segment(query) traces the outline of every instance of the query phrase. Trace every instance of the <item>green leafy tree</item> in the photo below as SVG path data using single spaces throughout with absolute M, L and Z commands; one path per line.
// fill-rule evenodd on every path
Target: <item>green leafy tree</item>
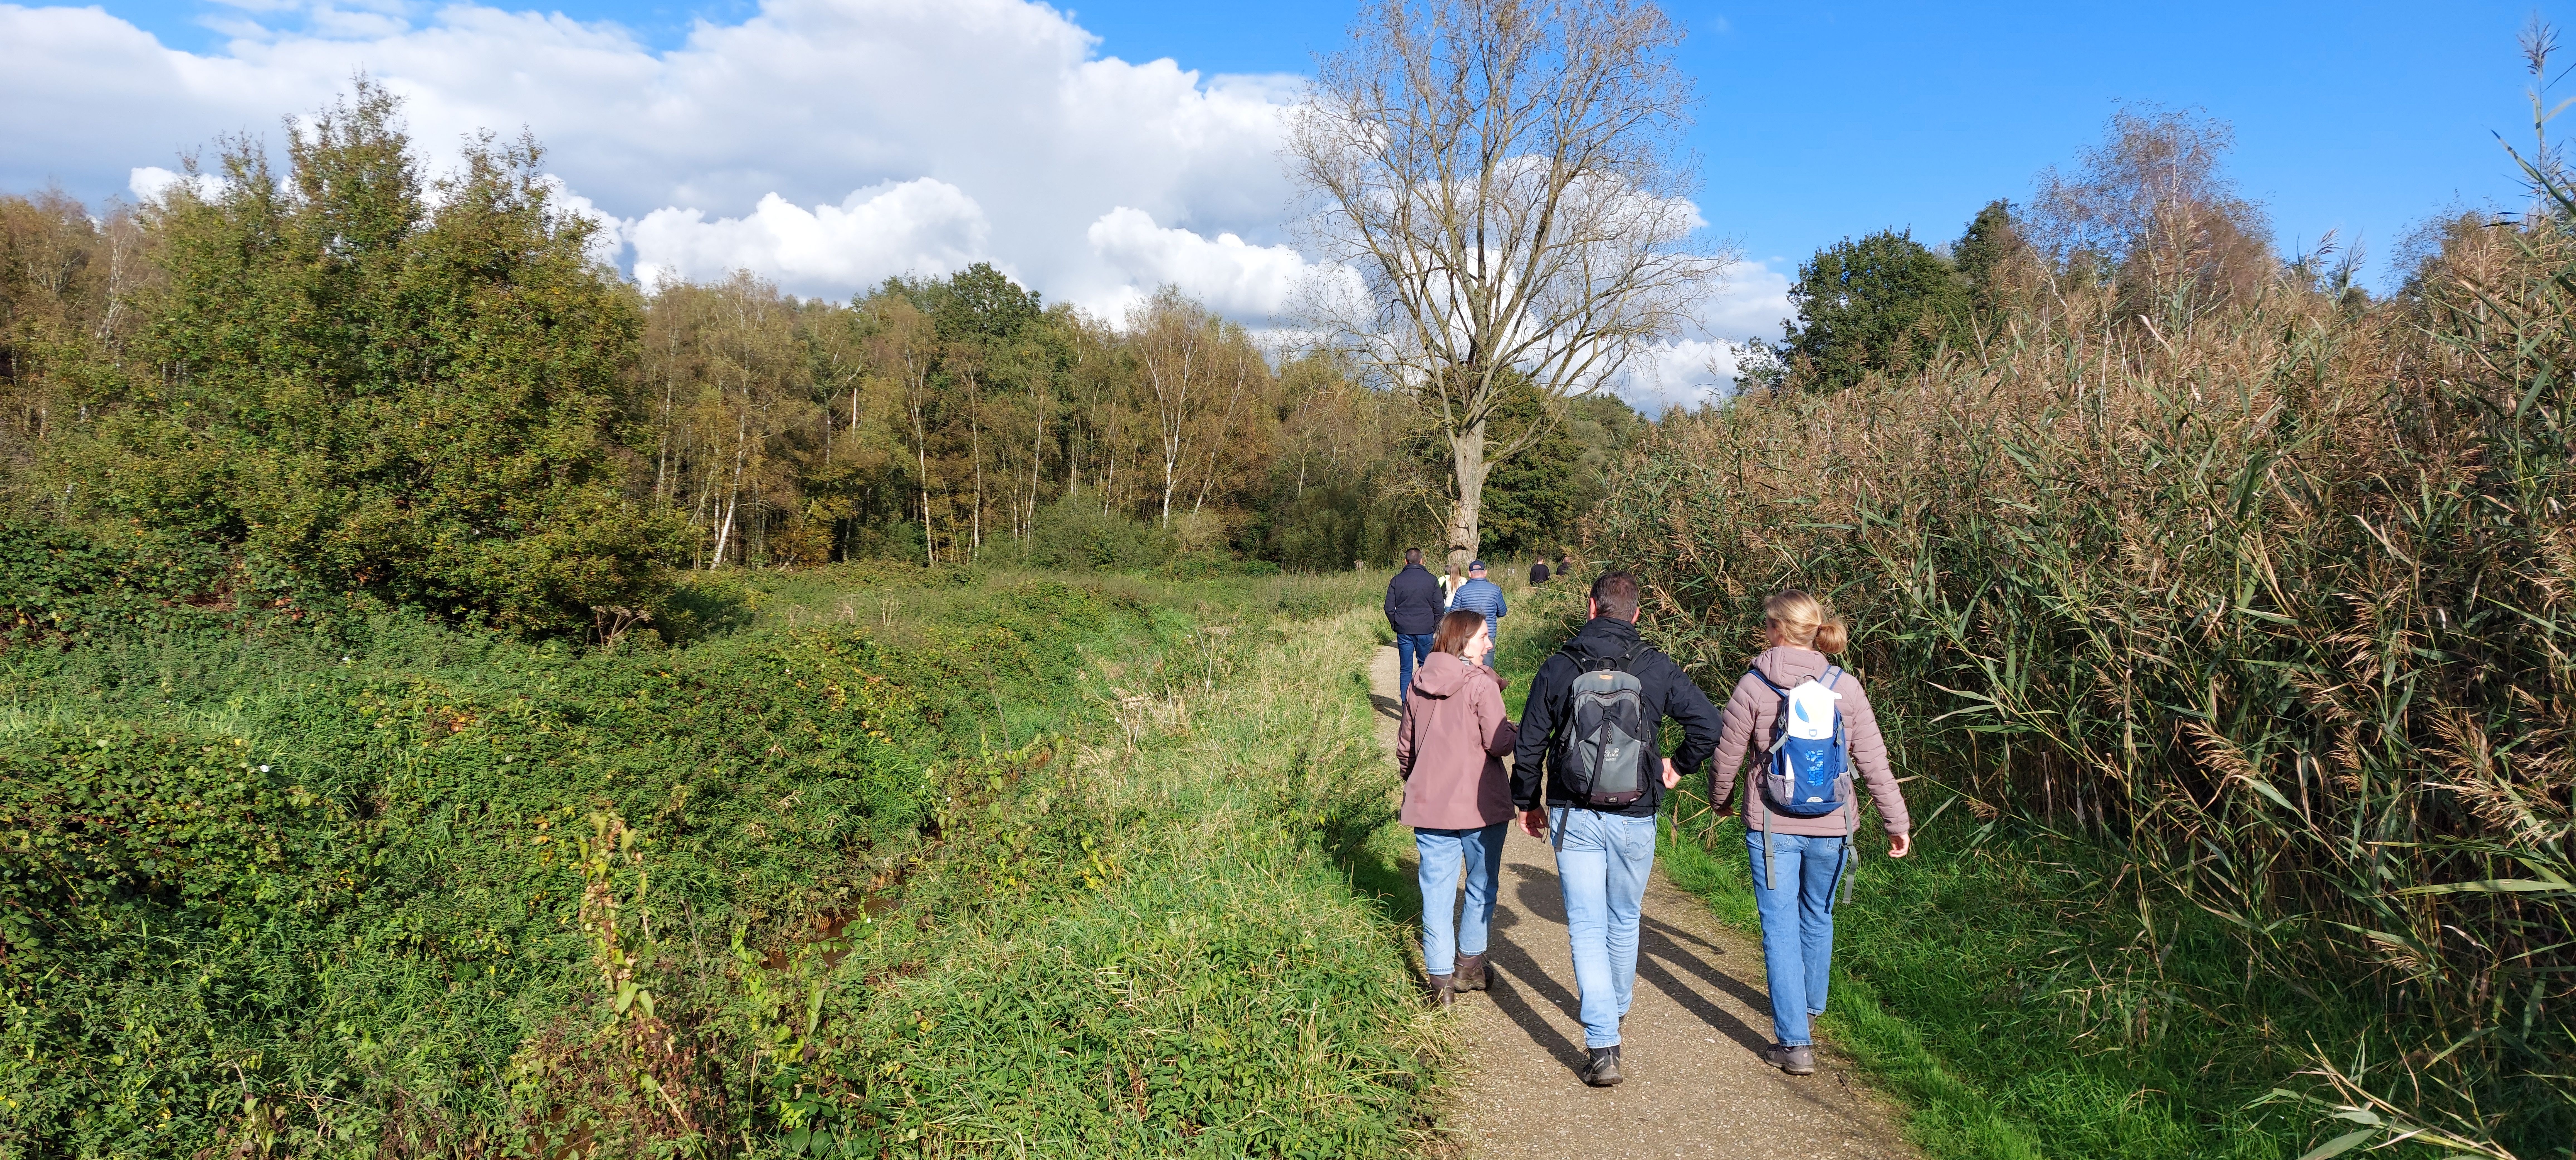
M 1942 342 L 1964 338 L 1970 310 L 1969 293 L 1952 264 L 1912 239 L 1909 231 L 1884 230 L 1856 240 L 1847 239 L 1821 250 L 1803 265 L 1789 295 L 1799 315 L 1783 322 L 1793 381 L 1821 391 L 1853 386 L 1872 372 L 1897 373 L 1919 367 Z
M 592 623 L 596 609 L 650 604 L 665 584 L 663 560 L 679 548 L 680 525 L 626 496 L 615 417 L 637 353 L 640 313 L 633 292 L 588 254 L 595 227 L 552 202 L 533 141 L 471 143 L 455 175 L 425 184 L 389 92 L 362 79 L 354 94 L 289 134 L 289 171 L 279 174 L 258 146 L 238 140 L 222 154 L 220 191 L 203 196 L 188 182 L 150 210 L 166 282 L 141 302 L 152 323 L 137 344 L 141 365 L 157 368 L 65 453 L 87 515 L 187 533 L 239 551 L 250 584 L 272 603 L 349 597 L 522 631 L 560 632 Z
M 1643 419 L 1613 396 L 1596 395 L 1574 400 L 1551 400 L 1523 375 L 1506 375 L 1494 412 L 1494 430 L 1528 446 L 1526 452 L 1492 466 L 1485 483 L 1481 556 L 1511 558 L 1550 550 L 1567 538 L 1582 515 L 1603 496 L 1602 467 L 1643 425 Z M 1407 449 L 1431 471 L 1446 463 L 1445 447 L 1428 424 L 1408 438 Z
M 1980 316 L 1996 314 L 2007 306 L 2005 267 L 2011 257 L 2025 247 L 2007 201 L 1998 198 L 1984 206 L 1970 222 L 1960 240 L 1952 247 L 1951 259 L 1967 291 L 1973 311 Z

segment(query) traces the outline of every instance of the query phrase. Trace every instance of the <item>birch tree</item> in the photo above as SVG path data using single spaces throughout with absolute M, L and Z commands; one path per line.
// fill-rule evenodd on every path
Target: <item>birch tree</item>
M 1505 374 L 1516 370 L 1538 388 L 1550 409 L 1616 381 L 1652 345 L 1690 332 L 1696 305 L 1717 288 L 1732 255 L 1694 242 L 1699 222 L 1681 140 L 1693 100 L 1688 80 L 1671 59 L 1681 35 L 1656 6 L 1643 0 L 1382 0 L 1363 11 L 1343 51 L 1322 61 L 1312 99 L 1292 115 L 1286 161 L 1310 201 L 1310 235 L 1328 272 L 1309 293 L 1310 322 L 1341 340 L 1381 379 L 1417 396 L 1451 450 L 1453 492 L 1446 536 L 1453 568 L 1478 551 L 1483 487 L 1492 465 L 1529 447 L 1547 428 L 1539 423 L 1498 441 L 1487 436 Z
M 1200 304 L 1183 296 L 1176 287 L 1166 286 L 1131 312 L 1131 328 L 1147 388 L 1155 407 L 1157 446 L 1164 471 L 1159 523 L 1168 529 L 1188 438 L 1210 390 L 1208 361 L 1213 319 Z

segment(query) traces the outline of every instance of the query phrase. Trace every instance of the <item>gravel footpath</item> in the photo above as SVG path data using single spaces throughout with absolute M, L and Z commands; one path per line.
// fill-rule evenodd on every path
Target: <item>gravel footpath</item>
M 1511 827 L 1490 950 L 1490 991 L 1461 996 L 1453 1011 L 1465 1028 L 1465 1073 L 1454 1086 L 1456 1104 L 1445 1118 L 1456 1151 L 1474 1157 L 1711 1157 L 1912 1160 L 1919 1155 L 1898 1135 L 1894 1110 L 1862 1089 L 1847 1059 L 1821 1047 L 1817 1075 L 1791 1078 L 1758 1060 L 1770 1024 L 1759 941 L 1721 927 L 1701 901 L 1667 882 L 1659 866 L 1646 896 L 1635 999 L 1623 1029 L 1623 1084 L 1609 1089 L 1586 1088 L 1574 1075 L 1584 1057 L 1563 909 L 1547 844 Z M 1371 660 L 1381 740 L 1392 754 L 1397 654 L 1385 646 Z

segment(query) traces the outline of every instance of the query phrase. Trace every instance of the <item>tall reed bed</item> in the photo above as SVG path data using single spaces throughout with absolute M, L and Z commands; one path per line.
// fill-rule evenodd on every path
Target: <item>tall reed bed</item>
M 2148 295 L 2043 287 L 1974 350 L 1947 353 L 1920 374 L 1832 394 L 1753 397 L 1666 425 L 1622 473 L 1589 535 L 1595 555 L 1641 566 L 1661 643 L 1721 676 L 1757 648 L 1761 597 L 1789 585 L 1815 589 L 1857 620 L 1857 653 L 1911 773 L 1936 783 L 1978 817 L 2078 833 L 2117 853 L 2100 890 L 2138 906 L 2150 935 L 2132 950 L 2152 969 L 2163 960 L 2153 912 L 2205 910 L 2232 928 L 2247 978 L 2362 980 L 2390 1016 L 2367 1042 L 2313 1042 L 2309 1064 L 2358 1144 L 2407 1132 L 2485 1154 L 2562 1155 L 2576 1130 L 2576 865 L 2571 865 L 2571 727 L 2576 725 L 2576 470 L 2568 461 L 2576 395 L 2576 202 L 2547 187 L 2552 210 L 2528 224 L 2458 232 L 2420 295 L 2360 310 L 2292 285 L 2218 304 L 2182 284 Z

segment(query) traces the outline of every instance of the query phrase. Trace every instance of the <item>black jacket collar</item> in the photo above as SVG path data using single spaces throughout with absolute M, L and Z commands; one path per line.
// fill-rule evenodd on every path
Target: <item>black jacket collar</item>
M 1608 617 L 1594 617 L 1579 629 L 1563 646 L 1564 651 L 1582 657 L 1593 659 L 1616 657 L 1638 651 L 1641 637 L 1634 624 L 1625 620 Z

